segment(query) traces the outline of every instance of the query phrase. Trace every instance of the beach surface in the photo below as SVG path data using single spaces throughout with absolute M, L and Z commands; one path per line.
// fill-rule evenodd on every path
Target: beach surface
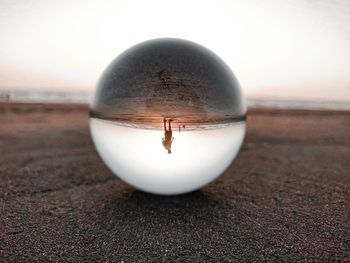
M 40 104 L 0 103 L 0 110 L 0 262 L 212 262 L 263 261 L 288 262 L 305 261 L 309 262 L 350 261 L 350 111 L 328 111 L 253 109 L 248 110 L 247 135 L 240 153 L 234 162 L 219 179 L 199 191 L 179 196 L 157 196 L 138 191 L 122 182 L 108 170 L 97 155 L 90 137 L 87 105 L 67 104 Z

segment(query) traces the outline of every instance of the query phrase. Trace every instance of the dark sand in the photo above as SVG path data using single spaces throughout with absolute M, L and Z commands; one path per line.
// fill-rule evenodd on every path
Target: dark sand
M 260 261 L 292 262 L 299 261 L 350 261 L 350 112 L 330 112 L 279 110 L 251 110 L 248 114 L 248 131 L 244 145 L 237 159 L 219 179 L 200 191 L 181 196 L 165 197 L 147 194 L 134 190 L 113 176 L 100 160 L 91 142 L 88 125 L 88 110 L 86 106 L 0 104 L 0 147 L 1 151 L 0 176 L 0 262 L 52 261 L 57 262 L 212 262 Z

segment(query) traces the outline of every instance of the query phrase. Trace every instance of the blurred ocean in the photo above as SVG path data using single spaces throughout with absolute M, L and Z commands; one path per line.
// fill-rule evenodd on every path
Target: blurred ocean
M 64 91 L 31 90 L 30 91 L 22 90 L 0 91 L 0 102 L 19 102 L 42 103 L 90 103 L 93 95 L 91 92 L 85 91 L 74 91 L 70 92 Z M 255 98 L 247 97 L 247 108 L 272 108 L 297 109 L 334 110 L 343 110 L 345 111 L 350 110 L 350 101 L 329 101 L 307 100 L 291 99 L 269 98 Z
M 0 101 L 21 102 L 44 103 L 89 103 L 92 96 L 92 92 L 76 91 L 60 91 L 38 90 L 12 90 L 7 91 L 6 90 L 2 91 L 0 89 Z

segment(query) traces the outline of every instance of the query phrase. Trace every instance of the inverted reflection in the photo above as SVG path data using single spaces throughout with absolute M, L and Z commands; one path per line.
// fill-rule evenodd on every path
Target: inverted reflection
M 174 139 L 174 137 L 172 137 L 172 133 L 171 122 L 173 122 L 173 119 L 169 119 L 168 122 L 168 129 L 166 126 L 167 120 L 165 119 L 163 120 L 164 128 L 164 137 L 162 139 L 162 143 L 165 149 L 167 150 L 168 154 L 171 154 L 171 146 Z

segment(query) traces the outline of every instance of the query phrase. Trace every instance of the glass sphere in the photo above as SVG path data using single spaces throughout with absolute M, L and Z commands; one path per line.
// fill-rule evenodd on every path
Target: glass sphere
M 146 41 L 130 48 L 120 55 L 109 65 L 100 78 L 90 110 L 90 126 L 92 137 L 99 155 L 112 172 L 124 181 L 138 189 L 151 193 L 168 195 L 185 193 L 203 187 L 223 173 L 237 155 L 245 135 L 245 119 L 246 111 L 239 84 L 229 67 L 215 54 L 203 46 L 185 40 L 165 38 Z

